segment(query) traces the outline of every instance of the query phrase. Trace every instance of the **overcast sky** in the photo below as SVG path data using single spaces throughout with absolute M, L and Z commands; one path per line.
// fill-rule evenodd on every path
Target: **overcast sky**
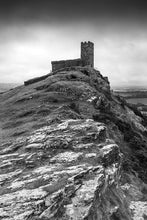
M 145 0 L 56 0 L 0 0 L 0 82 L 4 82 L 23 83 L 23 81 L 33 77 L 42 75 L 51 72 L 51 60 L 70 59 L 80 57 L 80 41 L 90 41 L 94 42 L 95 48 L 95 66 L 104 76 L 108 76 L 112 86 L 147 86 L 147 4 Z

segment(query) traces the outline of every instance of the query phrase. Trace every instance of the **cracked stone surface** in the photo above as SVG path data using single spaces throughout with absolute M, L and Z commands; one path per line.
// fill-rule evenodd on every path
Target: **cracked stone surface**
M 41 219 L 54 217 L 59 218 L 59 212 L 62 219 L 82 219 L 89 215 L 92 209 L 96 197 L 102 197 L 105 192 L 105 187 L 110 184 L 111 187 L 115 187 L 110 180 L 117 178 L 117 174 L 121 161 L 121 155 L 118 146 L 113 144 L 106 144 L 100 149 L 98 145 L 101 133 L 101 130 L 105 131 L 105 138 L 107 138 L 106 128 L 104 124 L 95 122 L 92 120 L 67 120 L 59 124 L 42 128 L 38 130 L 25 139 L 20 140 L 25 143 L 19 148 L 18 153 L 0 155 L 3 159 L 2 164 L 6 162 L 11 164 L 11 170 L 1 169 L 0 182 L 1 180 L 1 195 L 0 199 L 1 209 L 0 215 L 5 219 L 33 218 L 37 216 Z M 84 137 L 86 140 L 86 148 L 79 148 L 74 145 L 82 145 Z M 107 164 L 107 169 L 103 167 L 104 159 Z M 7 149 L 11 150 L 11 144 Z M 39 205 L 44 207 L 39 209 Z M 108 215 L 110 215 L 110 210 L 108 210 Z M 93 137 L 89 135 L 93 133 Z M 4 152 L 8 152 L 6 148 Z

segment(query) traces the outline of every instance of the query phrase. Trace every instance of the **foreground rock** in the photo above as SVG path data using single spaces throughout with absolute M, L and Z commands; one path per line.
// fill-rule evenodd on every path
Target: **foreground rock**
M 134 110 L 129 108 L 125 102 L 120 98 L 113 95 L 110 91 L 109 81 L 96 70 L 87 68 L 77 68 L 54 73 L 39 84 L 32 84 L 33 88 L 18 88 L 5 94 L 1 98 L 1 103 L 7 96 L 7 101 L 3 104 L 3 108 L 9 107 L 10 115 L 7 116 L 12 120 L 10 103 L 15 103 L 16 108 L 27 106 L 27 111 L 13 114 L 13 118 L 19 116 L 24 124 L 18 123 L 17 129 L 17 135 L 12 135 L 12 127 L 7 130 L 3 137 L 5 141 L 1 141 L 0 156 L 0 218 L 6 220 L 45 220 L 49 219 L 98 220 L 132 220 L 146 219 L 147 213 L 146 157 L 147 157 L 146 133 L 145 120 L 139 113 Z M 24 126 L 29 129 L 30 123 L 29 119 L 35 117 L 33 124 L 33 128 L 26 133 L 18 133 Z M 38 117 L 47 121 L 38 127 Z M 43 116 L 39 116 L 38 111 L 45 113 Z M 41 102 L 47 103 L 45 108 Z M 3 133 L 6 129 L 6 125 L 2 129 Z M 5 140 L 6 134 L 9 141 Z M 38 100 L 34 98 L 37 94 Z
M 119 185 L 121 158 L 119 147 L 110 140 L 105 126 L 101 123 L 95 122 L 92 120 L 66 120 L 61 123 L 46 127 L 38 130 L 28 138 L 20 140 L 21 146 L 14 154 L 10 153 L 11 145 L 4 149 L 1 158 L 1 172 L 0 179 L 2 188 L 0 200 L 1 204 L 1 216 L 5 219 L 22 219 L 26 217 L 29 219 L 49 219 L 53 218 L 62 219 L 78 219 L 91 218 L 99 219 L 113 215 L 120 216 L 124 215 L 124 219 L 129 219 L 129 211 L 127 211 L 127 205 L 121 189 Z M 126 213 L 121 213 L 124 209 Z

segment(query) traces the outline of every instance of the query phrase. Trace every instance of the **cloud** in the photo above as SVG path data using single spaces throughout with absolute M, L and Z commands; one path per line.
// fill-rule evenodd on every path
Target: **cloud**
M 46 1 L 32 0 L 28 1 L 18 0 L 11 1 L 5 0 L 0 8 L 0 24 L 1 28 L 0 41 L 0 82 L 19 82 L 23 83 L 24 80 L 50 72 L 51 66 L 50 62 L 53 60 L 76 58 L 80 56 L 80 42 L 89 40 L 95 42 L 95 66 L 105 75 L 109 77 L 112 86 L 128 84 L 129 85 L 137 84 L 146 85 L 146 72 L 147 66 L 146 62 L 147 52 L 147 33 L 146 26 L 147 16 L 145 2 L 142 0 L 131 3 L 125 0 L 119 0 L 87 1 L 77 0 L 71 1 L 63 0 L 62 3 L 56 0 L 52 1 Z
M 147 14 L 146 16 L 147 8 L 147 2 L 144 0 L 135 0 L 131 1 L 125 0 L 90 0 L 92 1 L 86 0 L 61 0 L 63 1 L 56 0 L 52 1 L 46 0 L 40 1 L 42 0 L 0 0 L 0 23 L 24 23 L 45 22 L 49 24 L 54 23 L 69 23 L 73 21 L 81 21 L 85 20 L 97 23 L 98 19 L 116 22 L 123 22 L 123 21 L 127 22 L 131 20 L 136 22 L 140 21 L 140 23 L 145 23 L 147 19 Z

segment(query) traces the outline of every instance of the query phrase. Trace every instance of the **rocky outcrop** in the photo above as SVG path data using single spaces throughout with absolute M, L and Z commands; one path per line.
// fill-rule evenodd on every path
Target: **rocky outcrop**
M 70 219 L 77 220 L 128 220 L 137 220 L 146 218 L 147 197 L 146 172 L 147 143 L 146 134 L 145 119 L 140 115 L 136 115 L 134 110 L 130 109 L 122 99 L 113 95 L 110 91 L 110 86 L 107 78 L 103 77 L 99 72 L 91 68 L 84 67 L 76 67 L 55 72 L 43 81 L 35 83 L 29 86 L 29 90 L 24 87 L 20 87 L 1 95 L 0 99 L 1 107 L 5 109 L 6 115 L 4 113 L 1 130 L 4 138 L 1 139 L 0 156 L 0 218 L 7 220 L 36 220 L 59 219 L 66 220 Z
M 1 184 L 3 189 L 0 200 L 1 204 L 1 217 L 12 219 L 22 219 L 26 217 L 29 219 L 88 219 L 110 219 L 114 215 L 123 216 L 123 219 L 129 219 L 129 212 L 127 209 L 126 201 L 119 185 L 120 170 L 122 157 L 118 146 L 110 140 L 105 125 L 91 120 L 80 119 L 78 120 L 66 120 L 61 123 L 52 125 L 38 130 L 28 137 L 17 142 L 1 150 L 1 169 L 4 173 L 0 175 Z M 13 146 L 17 144 L 20 148 L 14 153 Z M 125 206 L 125 213 L 121 213 Z

